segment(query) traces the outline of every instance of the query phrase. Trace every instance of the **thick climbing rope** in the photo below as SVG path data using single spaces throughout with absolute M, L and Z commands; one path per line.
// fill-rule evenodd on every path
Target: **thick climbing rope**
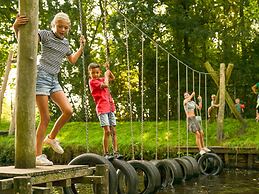
M 188 119 L 186 115 L 186 152 L 188 157 L 189 153 L 189 136 L 188 123 Z M 185 91 L 188 92 L 188 66 L 186 66 L 186 87 Z
M 145 159 L 144 158 L 144 152 L 143 154 L 144 150 L 143 140 L 144 132 L 144 44 L 145 38 L 144 40 L 144 36 L 142 33 L 141 40 L 141 46 L 142 44 L 141 49 L 141 160 Z
M 132 114 L 132 105 L 131 88 L 131 82 L 130 75 L 131 77 L 130 71 L 130 67 L 129 52 L 128 39 L 129 37 L 127 25 L 127 21 L 125 18 L 124 22 L 125 20 L 125 29 L 126 45 L 126 52 L 127 66 L 127 70 L 128 86 L 129 103 L 130 121 L 130 126 L 131 136 L 132 152 L 132 157 L 133 161 L 135 158 L 134 141 L 133 125 L 132 121 L 133 123 Z
M 83 85 L 84 83 L 83 90 L 84 90 L 83 95 L 83 103 L 85 114 L 85 121 L 86 139 L 86 147 L 88 153 L 89 151 L 89 138 L 88 121 L 88 112 L 87 114 L 88 100 L 87 96 L 88 86 L 86 76 L 85 59 L 84 52 L 81 56 L 82 60 L 83 76 Z M 78 3 L 79 3 L 79 7 L 80 23 L 80 29 L 82 35 L 83 33 L 83 23 L 82 19 L 83 17 L 82 8 L 82 4 L 81 0 L 79 0 Z
M 106 62 L 109 63 L 110 61 L 109 44 L 108 40 L 107 25 L 107 9 L 106 11 L 107 4 L 107 0 L 104 0 L 103 13 L 103 27 L 105 42 L 106 47 L 105 52 Z
M 177 85 L 178 83 L 177 90 L 178 97 L 177 99 L 177 103 L 178 107 L 177 105 L 178 121 L 178 139 L 177 137 L 178 141 L 177 143 L 178 145 L 178 151 L 177 153 L 179 158 L 180 154 L 180 147 L 181 143 L 180 141 L 181 137 L 180 133 L 181 129 L 180 131 L 181 125 L 181 117 L 180 112 L 181 114 L 180 110 L 181 106 L 180 97 L 180 64 L 178 59 L 177 61 Z
M 207 107 L 207 99 L 208 101 L 207 96 L 207 74 L 203 75 L 206 76 L 204 78 L 204 82 L 205 86 L 204 84 L 205 90 L 205 100 L 204 98 L 205 104 L 205 116 L 206 114 L 205 119 L 206 119 L 205 126 L 206 136 L 205 141 L 205 145 L 207 148 L 207 141 L 208 137 L 207 133 L 208 135 L 207 131 L 208 127 L 207 116 L 208 112 L 206 111 L 208 110 Z
M 158 155 L 158 44 L 156 44 L 156 79 L 155 83 L 156 87 L 156 149 L 155 158 L 157 161 Z
M 170 125 L 170 56 L 168 53 L 167 58 L 167 156 L 168 160 L 170 158 L 169 154 L 170 152 L 169 147 Z

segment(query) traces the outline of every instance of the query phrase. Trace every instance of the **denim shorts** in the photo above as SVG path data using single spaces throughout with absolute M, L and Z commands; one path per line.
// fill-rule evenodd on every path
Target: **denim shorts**
M 98 116 L 100 123 L 101 127 L 108 126 L 116 126 L 116 118 L 114 112 L 108 112 L 110 113 L 106 113 L 98 115 Z
M 58 79 L 58 75 L 56 74 L 51 74 L 46 72 L 42 70 L 38 70 L 37 74 L 36 87 L 36 95 L 42 95 L 51 96 L 49 95 L 55 92 L 60 91 L 62 91 L 63 90 L 59 83 Z

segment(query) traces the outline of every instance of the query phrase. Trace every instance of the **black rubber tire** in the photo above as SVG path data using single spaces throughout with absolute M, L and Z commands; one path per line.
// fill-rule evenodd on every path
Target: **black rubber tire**
M 174 173 L 174 183 L 173 181 L 174 185 L 176 183 L 181 183 L 184 179 L 184 175 L 183 170 L 179 163 L 174 159 L 163 159 L 166 161 L 170 162 L 172 164 L 172 168 Z
M 109 161 L 102 156 L 92 153 L 86 153 L 78 156 L 72 160 L 70 161 L 68 165 L 83 165 L 96 166 L 96 164 L 108 164 L 109 168 L 109 194 L 114 194 L 117 192 L 118 184 L 118 179 L 117 175 L 116 170 L 110 161 Z M 77 192 L 74 185 L 71 186 L 74 193 L 75 194 L 77 194 Z
M 161 183 L 162 190 L 164 188 L 171 187 L 173 185 L 174 179 L 174 172 L 172 165 L 169 161 L 163 160 L 152 160 L 154 161 L 150 161 L 155 164 L 155 165 L 158 169 L 160 173 Z
M 199 158 L 198 163 L 200 172 L 205 175 L 219 175 L 223 170 L 223 162 L 219 156 L 217 154 L 213 153 L 206 153 Z
M 138 186 L 138 189 L 137 194 L 150 194 L 155 193 L 156 187 L 156 180 L 154 172 L 152 168 L 151 167 L 150 162 L 142 160 L 140 161 L 136 160 L 132 160 L 127 162 L 132 165 L 138 175 L 141 174 L 144 178 L 142 183 L 141 180 L 143 179 L 139 178 L 138 181 L 139 179 L 139 183 L 138 185 L 144 186 L 144 189 L 142 190 L 141 191 Z
M 117 171 L 118 177 L 118 194 L 130 194 L 137 193 L 138 181 L 138 176 L 135 170 L 132 165 L 131 165 L 125 161 L 116 159 L 112 160 L 112 162 L 113 165 Z M 126 186 L 126 191 L 125 189 Z
M 191 163 L 187 160 L 183 158 L 175 158 L 175 160 L 179 163 L 183 170 L 184 178 L 184 180 L 190 180 L 193 176 L 193 168 Z
M 156 167 L 155 163 L 157 163 L 160 161 L 158 160 L 154 160 L 150 161 L 146 161 L 150 163 L 150 167 L 152 170 L 154 174 L 156 186 L 155 187 L 155 191 L 158 191 L 161 187 L 161 177 L 159 169 Z M 155 161 L 157 162 L 154 162 Z
M 183 156 L 182 158 L 186 159 L 187 160 L 192 164 L 193 170 L 193 175 L 194 177 L 198 177 L 200 174 L 200 172 L 198 162 L 196 159 L 190 156 Z

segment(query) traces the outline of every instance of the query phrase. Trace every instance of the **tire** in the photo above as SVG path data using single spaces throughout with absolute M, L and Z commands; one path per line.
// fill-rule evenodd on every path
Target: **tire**
M 150 167 L 152 170 L 154 174 L 156 186 L 155 187 L 155 191 L 159 191 L 157 190 L 161 189 L 161 176 L 159 170 L 153 162 L 158 163 L 160 161 L 158 160 L 154 160 L 152 161 L 154 162 L 148 161 L 147 162 L 149 163 Z
M 152 168 L 151 167 L 150 162 L 142 160 L 142 161 L 135 160 L 128 161 L 128 163 L 132 165 L 138 175 L 138 181 L 139 181 L 137 194 L 148 194 L 155 193 L 156 187 L 156 181 L 154 172 Z M 139 187 L 144 187 L 144 189 L 143 189 Z
M 191 163 L 187 160 L 183 158 L 175 158 L 175 160 L 179 163 L 183 170 L 184 178 L 184 180 L 190 180 L 193 176 L 193 168 Z
M 172 166 L 172 168 L 174 175 L 174 180 L 173 184 L 177 183 L 181 183 L 184 179 L 184 175 L 183 170 L 179 163 L 174 159 L 163 159 L 166 161 L 170 162 Z
M 117 192 L 118 182 L 118 178 L 116 173 L 116 169 L 113 166 L 111 162 L 106 159 L 102 156 L 92 153 L 86 153 L 78 156 L 71 161 L 70 162 L 68 165 L 85 165 L 94 166 L 97 164 L 108 164 L 109 168 L 109 194 L 114 194 Z M 75 185 L 71 185 L 74 194 L 77 194 L 77 192 L 75 188 Z
M 199 166 L 197 160 L 194 158 L 190 156 L 183 156 L 182 158 L 186 159 L 187 160 L 192 164 L 193 170 L 193 175 L 194 177 L 198 177 L 200 174 Z
M 116 159 L 112 160 L 112 162 L 113 165 L 117 171 L 118 179 L 118 194 L 130 194 L 137 193 L 138 181 L 138 176 L 135 170 L 132 165 L 131 165 L 125 161 Z
M 171 163 L 167 161 L 163 160 L 157 161 L 159 160 L 152 160 L 154 161 L 150 161 L 155 164 L 155 165 L 159 171 L 160 172 L 161 184 L 162 189 L 169 187 L 173 185 L 174 177 L 174 172 L 173 172 Z
M 223 162 L 219 156 L 217 154 L 213 153 L 206 153 L 199 158 L 198 163 L 200 172 L 205 175 L 219 175 L 223 170 Z

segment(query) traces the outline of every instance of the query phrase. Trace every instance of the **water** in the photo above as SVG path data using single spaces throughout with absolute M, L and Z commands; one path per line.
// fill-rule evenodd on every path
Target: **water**
M 173 189 L 163 192 L 157 192 L 160 194 L 259 194 L 259 171 L 248 170 L 225 170 L 218 176 L 204 176 L 202 175 L 197 178 L 192 179 L 178 185 L 174 185 Z
M 240 170 L 236 169 L 226 170 L 226 169 L 218 176 L 207 176 L 201 175 L 197 178 L 192 179 L 178 184 L 173 185 L 173 188 L 169 188 L 165 190 L 157 192 L 157 194 L 259 194 L 259 171 L 251 170 Z M 81 185 L 77 188 L 80 194 L 94 194 L 90 186 Z M 62 194 L 62 189 L 56 188 L 54 191 L 55 194 Z

